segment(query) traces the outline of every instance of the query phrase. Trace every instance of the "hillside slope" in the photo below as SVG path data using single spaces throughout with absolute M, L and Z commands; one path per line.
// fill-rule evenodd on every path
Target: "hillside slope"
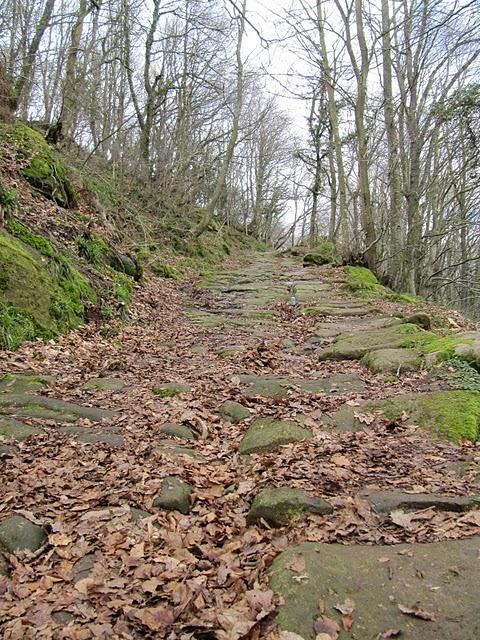
M 14 349 L 27 340 L 54 337 L 93 319 L 99 325 L 108 325 L 124 319 L 134 290 L 145 279 L 145 272 L 176 278 L 183 272 L 192 274 L 207 270 L 212 263 L 221 263 L 234 249 L 250 245 L 243 235 L 230 229 L 219 230 L 214 223 L 201 241 L 192 239 L 190 232 L 202 213 L 196 209 L 189 213 L 162 202 L 153 185 L 147 186 L 133 176 L 119 176 L 105 160 L 87 156 L 78 146 L 63 153 L 48 145 L 42 135 L 21 122 L 0 125 L 0 348 Z

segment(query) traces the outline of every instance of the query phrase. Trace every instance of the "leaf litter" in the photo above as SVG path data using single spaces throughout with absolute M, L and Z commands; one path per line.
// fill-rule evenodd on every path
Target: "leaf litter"
M 119 449 L 105 444 L 83 445 L 51 421 L 29 420 L 44 429 L 3 460 L 1 515 L 27 512 L 47 530 L 48 542 L 38 555 L 19 552 L 8 556 L 10 575 L 0 578 L 0 624 L 5 640 L 21 638 L 217 638 L 221 640 L 288 637 L 277 631 L 272 615 L 280 602 L 268 586 L 268 569 L 274 559 L 287 545 L 301 541 L 384 544 L 461 538 L 479 533 L 478 511 L 464 514 L 429 510 L 427 518 L 399 520 L 399 515 L 377 514 L 358 493 L 371 488 L 412 490 L 420 485 L 425 491 L 458 494 L 475 493 L 477 477 L 473 469 L 460 476 L 449 474 L 449 465 L 464 460 L 480 461 L 476 445 L 430 442 L 416 430 L 399 425 L 393 433 L 381 415 L 364 416 L 365 430 L 345 435 L 322 430 L 321 419 L 345 402 L 356 407 L 360 400 L 416 389 L 425 383 L 420 373 L 379 388 L 378 379 L 353 362 L 324 362 L 320 372 L 314 354 L 281 348 L 287 338 L 300 345 L 311 333 L 313 319 L 299 316 L 295 321 L 280 307 L 266 334 L 227 324 L 220 331 L 192 324 L 180 314 L 185 295 L 171 282 L 152 278 L 145 288 L 139 289 L 127 324 L 113 340 L 104 339 L 92 325 L 51 342 L 25 345 L 15 353 L 0 354 L 2 370 L 54 375 L 57 381 L 43 391 L 46 395 L 117 410 L 120 416 L 97 426 L 81 422 L 92 431 L 120 428 L 125 442 Z M 241 458 L 237 448 L 246 426 L 227 423 L 216 414 L 217 408 L 226 399 L 238 400 L 252 411 L 252 418 L 263 416 L 294 420 L 305 416 L 315 437 L 265 454 Z M 330 516 L 313 515 L 277 530 L 262 525 L 247 527 L 245 519 L 252 497 L 264 487 L 298 487 L 329 501 L 336 508 Z M 347 372 L 360 373 L 369 385 L 363 394 L 305 394 L 294 388 L 282 399 L 244 398 L 239 373 L 313 377 Z M 157 511 L 152 502 L 166 475 L 175 475 L 194 487 L 190 514 Z M 159 429 L 165 421 L 190 425 L 202 436 L 193 445 L 203 459 L 174 455 L 158 443 L 166 437 Z M 82 385 L 88 378 L 113 375 L 127 382 L 122 392 L 82 391 Z M 151 391 L 163 382 L 187 382 L 193 390 L 170 398 L 158 398 Z M 338 638 L 340 624 L 322 614 L 314 625 L 318 636 Z M 355 604 L 347 601 L 338 605 L 344 631 L 354 624 Z M 216 350 L 229 344 L 242 345 L 243 350 L 228 357 L 218 356 Z M 405 606 L 403 613 L 417 617 L 432 615 L 415 606 Z M 152 515 L 132 521 L 130 507 L 144 510 Z M 304 573 L 304 561 L 300 555 L 293 562 L 300 579 Z M 391 628 L 378 637 L 395 637 L 401 632 Z M 194 353 L 199 344 L 207 350 L 204 354 Z

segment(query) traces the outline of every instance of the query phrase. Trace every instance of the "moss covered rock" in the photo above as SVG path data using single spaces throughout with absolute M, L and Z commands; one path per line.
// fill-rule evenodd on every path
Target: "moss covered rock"
M 176 437 L 181 439 L 194 441 L 198 438 L 197 434 L 191 429 L 185 425 L 176 423 L 166 423 L 161 425 L 160 429 L 164 434 Z
M 350 317 L 363 316 L 372 312 L 372 309 L 364 305 L 356 305 L 353 303 L 349 304 L 336 305 L 330 304 L 325 304 L 313 307 L 308 307 L 304 309 L 304 314 L 310 316 L 335 316 Z
M 7 373 L 0 377 L 0 393 L 8 392 L 13 393 L 31 393 L 51 384 L 56 380 L 54 376 L 20 373 Z
M 235 402 L 236 401 L 227 400 L 218 408 L 218 413 L 222 418 L 235 424 L 240 422 L 250 416 L 250 411 L 245 407 L 239 403 Z
M 46 540 L 46 532 L 42 527 L 19 515 L 14 515 L 7 518 L 0 523 L 0 545 L 12 553 L 18 550 L 28 549 L 33 552 L 38 550 L 42 546 Z
M 322 240 L 309 252 L 304 255 L 303 262 L 304 266 L 321 265 L 333 262 L 334 258 L 335 247 L 334 243 L 327 240 Z
M 97 391 L 95 390 L 104 391 L 119 392 L 125 388 L 126 384 L 124 381 L 119 378 L 111 378 L 105 377 L 103 378 L 93 378 L 87 381 L 82 387 L 83 390 L 90 391 Z
M 50 337 L 77 327 L 83 322 L 86 305 L 95 302 L 96 296 L 88 282 L 75 268 L 65 256 L 55 251 L 46 238 L 32 233 L 26 226 L 16 221 L 9 221 L 8 228 L 16 237 L 0 231 L 0 347 L 14 349 L 27 340 L 39 337 Z
M 23 123 L 19 122 L 12 125 L 0 125 L 0 137 L 8 140 L 15 145 L 17 156 L 24 164 L 21 173 L 33 188 L 62 207 L 67 208 L 74 206 L 76 193 L 67 171 L 55 150 L 51 148 L 40 133 L 32 129 Z
M 161 492 L 154 498 L 153 506 L 165 510 L 170 511 L 177 510 L 184 514 L 189 514 L 191 503 L 191 498 L 192 486 L 173 476 L 163 478 Z
M 252 423 L 240 442 L 239 449 L 241 454 L 248 454 L 269 451 L 281 445 L 304 440 L 313 436 L 309 429 L 301 427 L 294 422 L 290 421 L 282 421 L 269 418 L 261 418 Z
M 477 602 L 479 536 L 465 540 L 452 540 L 427 544 L 376 545 L 305 543 L 289 547 L 274 560 L 270 572 L 269 586 L 284 599 L 275 620 L 281 629 L 297 634 L 305 640 L 314 640 L 318 636 L 313 624 L 320 617 L 319 602 L 326 617 L 342 625 L 342 617 L 337 606 L 348 598 L 355 603 L 352 633 L 340 631 L 341 640 L 349 637 L 367 640 L 388 636 L 387 630 L 401 630 L 400 637 L 406 640 L 476 640 L 480 635 L 480 612 Z M 426 621 L 412 615 L 404 615 L 398 605 L 409 606 L 419 602 L 419 608 L 434 614 L 434 619 Z M 300 572 L 294 569 L 301 557 L 305 569 Z M 432 590 L 432 584 L 441 588 Z M 458 572 L 451 567 L 461 568 Z M 424 575 L 426 579 L 415 578 Z
M 38 427 L 32 426 L 11 418 L 0 417 L 0 436 L 8 439 L 12 439 L 17 441 L 21 441 L 25 440 L 31 436 L 39 433 L 42 431 Z
M 365 388 L 365 384 L 357 374 L 340 374 L 316 379 L 286 378 L 279 376 L 259 376 L 246 374 L 240 376 L 240 381 L 251 385 L 244 391 L 244 395 L 249 398 L 261 397 L 280 398 L 287 397 L 291 388 L 300 390 L 305 393 L 344 393 L 357 391 L 361 391 Z
M 360 362 L 374 373 L 392 373 L 397 374 L 405 372 L 418 370 L 422 368 L 424 362 L 419 352 L 413 349 L 382 349 L 368 352 Z
M 247 524 L 253 524 L 262 519 L 272 526 L 277 527 L 286 525 L 289 521 L 299 517 L 305 513 L 326 514 L 332 513 L 333 509 L 330 504 L 321 499 L 310 496 L 302 490 L 294 488 L 282 488 L 263 489 L 254 499 L 247 516 Z
M 335 360 L 360 359 L 369 352 L 384 349 L 396 349 L 412 347 L 423 344 L 430 339 L 433 334 L 429 334 L 416 325 L 406 324 L 400 324 L 372 330 L 346 334 L 342 334 L 335 339 L 333 343 L 323 350 L 320 354 L 320 360 Z
M 183 383 L 173 382 L 171 383 L 163 383 L 156 386 L 153 390 L 154 394 L 159 397 L 173 397 L 180 394 L 185 393 L 189 393 L 191 390 L 190 386 Z
M 74 422 L 80 418 L 84 418 L 94 422 L 98 422 L 106 419 L 110 419 L 118 415 L 115 411 L 93 407 L 89 407 L 46 396 L 36 395 L 24 393 L 0 393 L 0 414 L 12 415 L 18 417 L 25 417 L 55 420 L 59 422 Z
M 346 405 L 332 416 L 332 424 L 338 431 L 354 431 L 363 429 L 365 424 L 355 416 L 379 412 L 390 420 L 403 420 L 404 416 L 408 416 L 406 423 L 418 425 L 434 436 L 456 442 L 463 438 L 475 442 L 479 439 L 480 411 L 480 393 L 476 391 L 456 390 L 458 391 L 440 391 L 417 394 L 405 394 L 378 401 L 367 401 L 354 408 Z

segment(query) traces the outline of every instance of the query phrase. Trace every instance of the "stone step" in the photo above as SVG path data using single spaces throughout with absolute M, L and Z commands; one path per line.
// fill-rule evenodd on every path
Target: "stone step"
M 404 394 L 377 401 L 371 400 L 363 402 L 354 407 L 346 405 L 342 407 L 330 417 L 322 418 L 322 421 L 339 431 L 357 431 L 365 428 L 367 422 L 361 417 L 365 415 L 374 417 L 376 413 L 388 420 L 420 426 L 434 436 L 453 441 L 458 441 L 463 438 L 476 442 L 479 438 L 480 410 L 480 393 L 476 391 L 461 390 L 455 391 L 448 390 L 425 393 L 417 393 Z
M 74 422 L 81 418 L 87 419 L 93 422 L 99 422 L 105 419 L 111 419 L 120 415 L 116 411 L 94 407 L 90 407 L 50 397 L 24 393 L 0 393 L 0 414 L 5 414 L 17 417 L 48 419 L 60 422 Z
M 244 390 L 243 395 L 248 398 L 261 397 L 280 398 L 287 397 L 289 393 L 289 388 L 296 388 L 305 393 L 345 393 L 360 392 L 366 389 L 366 383 L 356 374 L 341 374 L 315 379 L 292 378 L 272 375 L 262 376 L 246 374 L 239 376 L 240 382 L 250 385 Z
M 480 612 L 477 594 L 479 568 L 480 536 L 469 539 L 423 544 L 378 545 L 374 546 L 307 543 L 291 546 L 274 560 L 270 573 L 270 587 L 284 599 L 275 620 L 282 629 L 296 634 L 305 640 L 314 640 L 322 628 L 322 612 L 324 625 L 337 627 L 341 638 L 356 638 L 363 640 L 398 636 L 407 640 L 478 640 L 480 636 Z M 343 606 L 350 609 L 353 624 L 349 633 L 342 631 L 342 614 L 337 610 Z

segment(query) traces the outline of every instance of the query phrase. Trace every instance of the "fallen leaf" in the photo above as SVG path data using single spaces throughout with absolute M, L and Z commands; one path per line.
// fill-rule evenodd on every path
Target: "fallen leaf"
M 157 605 L 159 606 L 133 610 L 133 614 L 143 625 L 147 626 L 149 630 L 154 631 L 166 630 L 172 625 L 174 618 L 172 610 L 164 605 Z
M 412 519 L 414 514 L 406 513 L 400 510 L 396 510 L 391 512 L 390 513 L 390 518 L 394 524 L 403 528 L 407 529 L 411 528 Z
M 303 640 L 305 639 L 301 636 L 293 632 L 287 631 L 281 631 L 279 635 L 279 640 Z
M 337 622 L 331 619 L 326 616 L 322 615 L 315 621 L 314 626 L 314 630 L 317 635 L 317 639 L 320 634 L 323 634 L 331 640 L 338 640 L 340 631 L 340 628 Z M 322 638 L 321 640 L 326 640 L 326 638 Z
M 334 605 L 334 608 L 338 611 L 344 615 L 352 614 L 355 609 L 355 603 L 352 599 L 348 598 L 347 597 L 344 603 Z
M 340 454 L 334 454 L 331 459 L 331 462 L 338 466 L 342 467 L 346 467 L 350 465 L 350 460 L 344 456 Z
M 398 629 L 387 629 L 381 633 L 377 636 L 376 640 L 386 640 L 390 638 L 399 637 L 402 633 L 402 631 Z
M 297 573 L 303 573 L 305 570 L 306 566 L 305 557 L 301 554 L 297 554 L 291 561 L 287 566 L 289 569 Z
M 431 621 L 435 621 L 435 614 L 426 611 L 422 609 L 416 604 L 408 606 L 403 605 L 399 604 L 398 608 L 402 613 L 424 620 Z

